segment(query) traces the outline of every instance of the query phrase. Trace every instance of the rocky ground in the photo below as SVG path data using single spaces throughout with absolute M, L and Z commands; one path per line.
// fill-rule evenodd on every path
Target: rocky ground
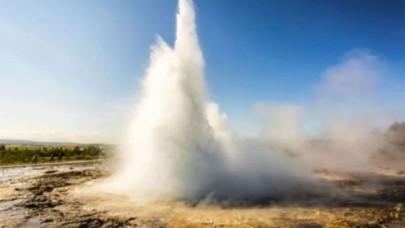
M 400 171 L 394 171 L 387 168 L 375 172 L 361 173 L 341 173 L 324 170 L 319 170 L 318 175 L 342 189 L 349 197 L 328 200 L 322 199 L 310 198 L 306 201 L 296 202 L 275 202 L 268 205 L 252 205 L 241 207 L 236 207 L 212 205 L 187 205 L 180 203 L 138 204 L 123 196 L 104 196 L 88 193 L 84 196 L 77 195 L 77 186 L 83 186 L 109 174 L 100 166 L 94 164 L 87 167 L 68 167 L 62 168 L 48 167 L 37 170 L 30 175 L 20 175 L 10 176 L 1 180 L 0 187 L 0 227 L 405 227 L 405 175 Z

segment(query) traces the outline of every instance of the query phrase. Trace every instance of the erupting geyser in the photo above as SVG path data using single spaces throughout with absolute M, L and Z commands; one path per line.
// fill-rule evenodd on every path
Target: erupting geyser
M 149 67 L 142 85 L 142 90 L 130 129 L 121 149 L 121 164 L 105 185 L 111 191 L 130 194 L 139 199 L 162 200 L 184 199 L 194 200 L 209 196 L 231 199 L 245 199 L 267 196 L 275 196 L 300 177 L 308 174 L 300 168 L 298 173 L 282 167 L 299 165 L 282 164 L 291 159 L 283 159 L 281 154 L 271 153 L 263 143 L 242 141 L 227 129 L 226 116 L 220 113 L 217 104 L 208 101 L 204 82 L 204 62 L 196 31 L 194 7 L 191 0 L 179 0 L 177 23 L 176 41 L 173 49 L 160 38 L 152 49 Z

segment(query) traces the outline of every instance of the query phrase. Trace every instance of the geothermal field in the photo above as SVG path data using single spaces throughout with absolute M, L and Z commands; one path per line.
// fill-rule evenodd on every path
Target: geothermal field
M 405 227 L 405 122 L 392 122 L 382 127 L 380 119 L 384 119 L 384 114 L 375 110 L 374 106 L 364 102 L 358 92 L 345 90 L 344 102 L 337 106 L 329 104 L 323 95 L 310 110 L 291 104 L 280 106 L 256 105 L 262 116 L 263 130 L 250 136 L 242 136 L 230 129 L 227 116 L 216 102 L 211 100 L 205 80 L 205 63 L 198 36 L 194 3 L 190 0 L 179 0 L 176 18 L 176 31 L 174 45 L 169 45 L 159 36 L 151 49 L 150 59 L 139 89 L 125 136 L 120 143 L 107 157 L 91 161 L 67 162 L 0 167 L 0 227 L 256 227 Z M 356 76 L 361 79 L 367 75 L 375 76 L 374 66 L 381 62 L 379 58 L 365 51 L 355 51 L 347 56 L 341 64 L 325 72 L 326 85 L 319 89 L 340 93 L 339 80 L 346 82 L 347 78 L 340 79 L 334 76 L 353 68 Z M 324 132 L 322 136 L 307 133 L 302 127 L 306 119 L 301 115 L 304 111 L 314 117 L 327 117 L 316 123 Z M 266 127 L 270 122 L 272 127 Z

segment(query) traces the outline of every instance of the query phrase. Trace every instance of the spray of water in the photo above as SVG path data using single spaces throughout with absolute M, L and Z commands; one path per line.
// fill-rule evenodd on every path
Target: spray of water
M 226 115 L 220 113 L 218 105 L 208 101 L 204 81 L 204 62 L 196 31 L 194 6 L 191 0 L 179 0 L 176 39 L 173 49 L 160 38 L 152 49 L 149 67 L 142 85 L 142 90 L 130 128 L 130 132 L 122 145 L 120 166 L 104 185 L 108 190 L 130 194 L 139 199 L 164 200 L 182 199 L 195 200 L 210 196 L 229 199 L 245 199 L 269 197 L 276 197 L 302 179 L 308 180 L 310 171 L 301 164 L 281 153 L 270 151 L 266 143 L 259 140 L 241 140 L 235 134 L 228 130 Z

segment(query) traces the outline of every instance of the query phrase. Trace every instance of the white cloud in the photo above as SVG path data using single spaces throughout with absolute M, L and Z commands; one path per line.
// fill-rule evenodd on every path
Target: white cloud
M 382 75 L 386 64 L 377 56 L 372 54 L 368 51 L 364 50 L 355 50 L 346 55 L 341 63 L 329 68 L 322 74 L 321 82 L 315 86 L 321 97 L 327 98 L 334 97 L 342 98 L 346 99 L 363 98 L 373 93 L 376 86 Z

